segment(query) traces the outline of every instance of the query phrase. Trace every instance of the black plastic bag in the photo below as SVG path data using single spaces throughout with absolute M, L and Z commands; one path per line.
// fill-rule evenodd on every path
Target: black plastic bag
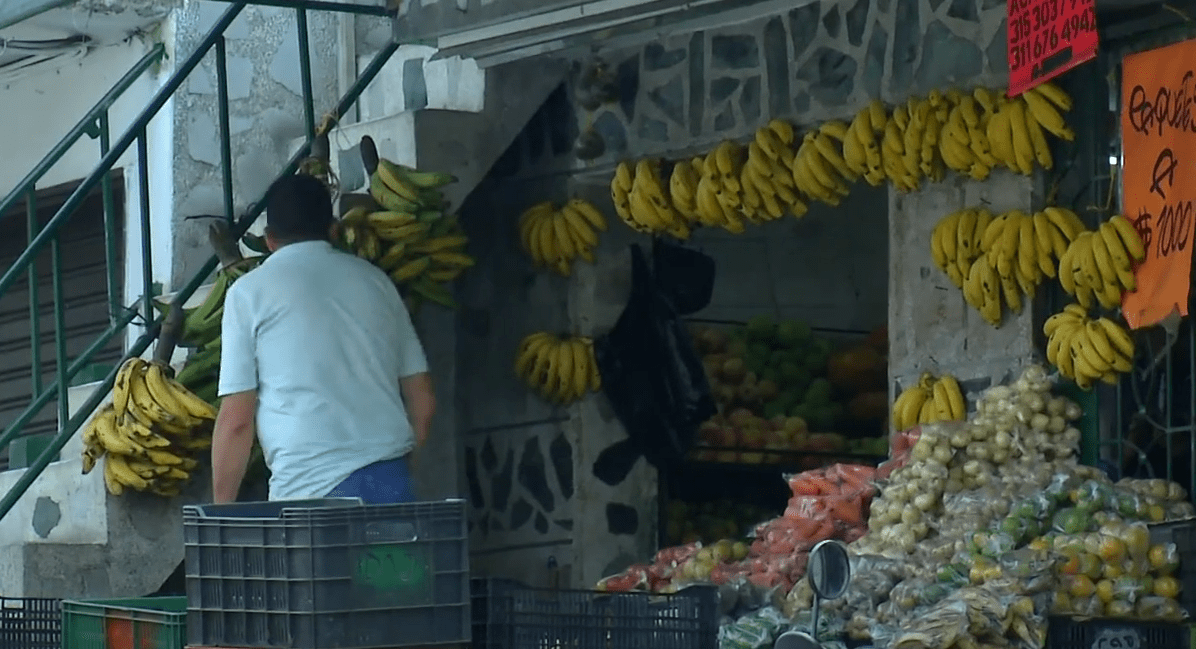
M 693 445 L 699 425 L 715 414 L 716 409 L 700 358 L 695 350 L 689 333 L 670 300 L 661 290 L 641 248 L 632 245 L 632 290 L 627 304 L 611 332 L 595 341 L 595 352 L 602 380 L 603 390 L 628 434 L 648 461 L 658 468 L 674 465 L 682 460 Z
M 678 315 L 690 315 L 708 307 L 712 297 L 716 270 L 715 261 L 707 254 L 657 238 L 653 242 L 652 254 L 654 283 L 663 296 L 672 304 Z

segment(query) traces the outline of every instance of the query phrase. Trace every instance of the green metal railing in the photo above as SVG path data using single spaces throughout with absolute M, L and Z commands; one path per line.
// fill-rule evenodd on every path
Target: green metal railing
M 26 276 L 30 287 L 30 318 L 32 326 L 34 392 L 31 402 L 0 434 L 0 449 L 12 441 L 51 400 L 56 400 L 61 428 L 46 448 L 0 500 L 1 521 L 92 414 L 112 388 L 119 363 L 111 369 L 73 417 L 69 415 L 67 393 L 69 382 L 138 317 L 146 329 L 129 347 L 122 359 L 142 355 L 158 337 L 163 319 L 153 309 L 152 263 L 147 126 L 208 54 L 214 53 L 217 73 L 221 167 L 225 213 L 236 236 L 245 232 L 265 209 L 265 195 L 239 217 L 234 216 L 227 68 L 224 32 L 248 5 L 271 2 L 233 2 L 195 49 L 180 65 L 119 139 L 109 142 L 108 111 L 114 101 L 164 53 L 159 45 L 143 58 L 0 204 L 0 215 L 23 199 L 27 204 L 29 240 L 26 248 L 0 277 L 0 299 Z M 110 326 L 74 360 L 67 357 L 60 234 L 97 186 L 103 192 Z M 135 145 L 138 176 L 143 292 L 138 306 L 126 307 L 116 280 L 117 251 L 115 237 L 116 212 L 110 179 L 116 162 Z M 87 134 L 100 139 L 101 158 L 96 166 L 48 221 L 39 228 L 34 197 L 38 181 L 81 136 Z M 309 9 L 383 15 L 379 7 L 300 0 L 286 4 L 296 11 L 307 142 L 285 165 L 278 177 L 295 173 L 310 149 L 316 130 L 307 17 Z M 50 248 L 55 335 L 56 379 L 48 385 L 41 386 L 36 258 Z M 400 45 L 393 41 L 380 50 L 330 112 L 334 120 L 342 118 Z M 219 265 L 213 255 L 174 297 L 174 304 L 183 304 Z

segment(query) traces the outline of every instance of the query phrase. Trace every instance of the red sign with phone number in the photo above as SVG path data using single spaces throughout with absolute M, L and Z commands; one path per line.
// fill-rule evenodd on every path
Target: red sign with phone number
M 1034 86 L 1057 76 L 1095 57 L 1098 41 L 1095 11 L 1095 0 L 1007 0 L 1007 38 L 1010 75 L 1008 94 L 1013 97 Z

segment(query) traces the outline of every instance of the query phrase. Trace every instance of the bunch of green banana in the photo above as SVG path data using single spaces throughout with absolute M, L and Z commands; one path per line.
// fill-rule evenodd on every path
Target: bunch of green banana
M 544 399 L 562 405 L 578 401 L 589 391 L 601 390 L 601 381 L 591 339 L 586 337 L 562 337 L 545 332 L 536 332 L 524 338 L 518 349 L 514 366 L 514 373 Z
M 522 247 L 540 267 L 551 268 L 563 276 L 571 275 L 574 261 L 579 257 L 590 263 L 595 261 L 594 249 L 598 244 L 598 233 L 606 231 L 608 226 L 605 216 L 590 202 L 580 198 L 573 198 L 559 208 L 549 201 L 538 203 L 524 211 L 518 219 L 518 230 Z
M 196 349 L 189 355 L 182 368 L 174 378 L 191 392 L 214 407 L 219 407 L 218 390 L 218 381 L 221 358 L 221 338 L 218 337 L 203 346 Z
M 859 111 L 849 126 L 842 140 L 844 160 L 847 166 L 854 174 L 863 178 L 872 186 L 878 186 L 885 181 L 886 177 L 881 148 L 881 142 L 889 121 L 889 116 L 880 100 L 874 100 Z
M 949 169 L 978 181 L 986 179 L 999 161 L 993 156 L 991 143 L 988 138 L 988 127 L 1000 96 L 986 88 L 978 87 L 970 95 L 953 92 L 948 92 L 948 100 L 952 105 L 942 126 L 938 144 L 940 157 Z
M 782 120 L 774 119 L 756 131 L 753 140 L 750 144 L 740 180 L 743 196 L 743 214 L 754 223 L 776 220 L 788 213 L 800 219 L 807 213 L 808 207 L 798 192 L 793 173 L 794 160 L 796 153 L 792 148 L 796 136 L 792 125 Z M 817 136 L 821 146 L 828 147 L 833 155 L 838 155 L 839 144 L 845 136 L 847 127 L 843 122 L 829 121 L 821 127 Z
M 932 232 L 931 241 L 931 252 L 933 261 L 951 280 L 958 287 L 962 289 L 970 274 L 972 266 L 984 253 L 981 247 L 981 241 L 986 230 L 993 218 L 992 213 L 983 208 L 968 208 L 946 215 L 936 226 Z
M 692 230 L 685 217 L 674 207 L 662 180 L 660 159 L 648 158 L 637 162 L 623 161 L 617 166 L 611 186 L 612 197 L 618 217 L 629 227 L 638 232 L 649 234 L 659 234 L 666 233 L 683 240 L 688 239 Z
M 104 475 L 108 492 L 119 496 L 127 489 L 150 492 L 167 497 L 177 495 L 197 465 L 196 452 L 210 447 L 216 410 L 169 376 L 170 369 L 162 364 L 132 357 L 123 363 L 117 375 L 113 391 L 113 402 L 97 412 L 83 429 L 83 474 L 89 473 L 101 458 L 105 458 Z
M 804 195 L 832 206 L 839 205 L 842 197 L 848 196 L 850 184 L 859 178 L 859 174 L 846 162 L 843 152 L 843 140 L 846 136 L 846 126 L 838 138 L 833 136 L 838 130 L 833 122 L 827 122 L 832 126 L 806 133 L 792 161 L 791 168 L 792 178 L 797 189 Z
M 1107 318 L 1090 319 L 1086 308 L 1078 304 L 1068 304 L 1063 311 L 1052 316 L 1046 320 L 1043 330 L 1048 339 L 1046 352 L 1047 360 L 1056 366 L 1062 376 L 1072 379 L 1081 389 L 1089 390 L 1097 380 L 1116 385 L 1119 375 L 1132 370 L 1135 353 L 1135 344 L 1129 332 L 1119 324 Z
M 1046 169 L 1053 168 L 1053 161 L 1045 134 L 1049 132 L 1056 137 L 1068 141 L 1074 140 L 1075 134 L 1066 124 L 1060 112 L 1070 110 L 1073 101 L 1062 89 L 1048 82 L 1027 90 L 1017 97 L 1010 98 L 1001 93 L 992 97 L 991 115 L 987 125 L 987 134 L 992 150 L 992 157 L 1012 171 L 1025 175 L 1031 175 L 1035 163 Z
M 905 431 L 922 424 L 951 421 L 963 421 L 967 414 L 966 402 L 959 384 L 955 378 L 949 375 L 937 377 L 927 371 L 921 375 L 919 382 L 903 391 L 895 400 L 892 412 L 892 424 L 897 431 Z
M 1133 225 L 1123 215 L 1116 215 L 1093 231 L 1080 231 L 1072 239 L 1064 254 L 1059 258 L 1059 274 L 1060 284 L 1067 293 L 1076 297 L 1081 307 L 1085 309 L 1091 308 L 1094 301 L 1107 309 L 1119 308 L 1124 292 L 1137 289 L 1133 266 L 1145 259 L 1145 251 L 1143 242 Z
M 212 288 L 199 305 L 184 309 L 184 321 L 178 344 L 187 347 L 201 347 L 209 345 L 219 338 L 226 292 L 232 283 L 262 263 L 266 256 L 252 256 L 218 270 Z M 170 303 L 155 300 L 154 305 L 164 315 L 169 312 Z

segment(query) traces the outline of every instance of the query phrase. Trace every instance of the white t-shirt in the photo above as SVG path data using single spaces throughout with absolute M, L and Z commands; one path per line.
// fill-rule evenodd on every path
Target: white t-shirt
M 257 389 L 257 435 L 271 473 L 270 500 L 322 498 L 356 470 L 378 461 L 401 457 L 413 450 L 414 436 L 400 393 L 398 380 L 427 371 L 427 360 L 408 313 L 393 283 L 383 272 L 367 262 L 318 240 L 286 245 L 271 255 L 262 265 L 236 281 L 226 294 L 222 326 L 222 348 L 219 388 L 220 396 Z

